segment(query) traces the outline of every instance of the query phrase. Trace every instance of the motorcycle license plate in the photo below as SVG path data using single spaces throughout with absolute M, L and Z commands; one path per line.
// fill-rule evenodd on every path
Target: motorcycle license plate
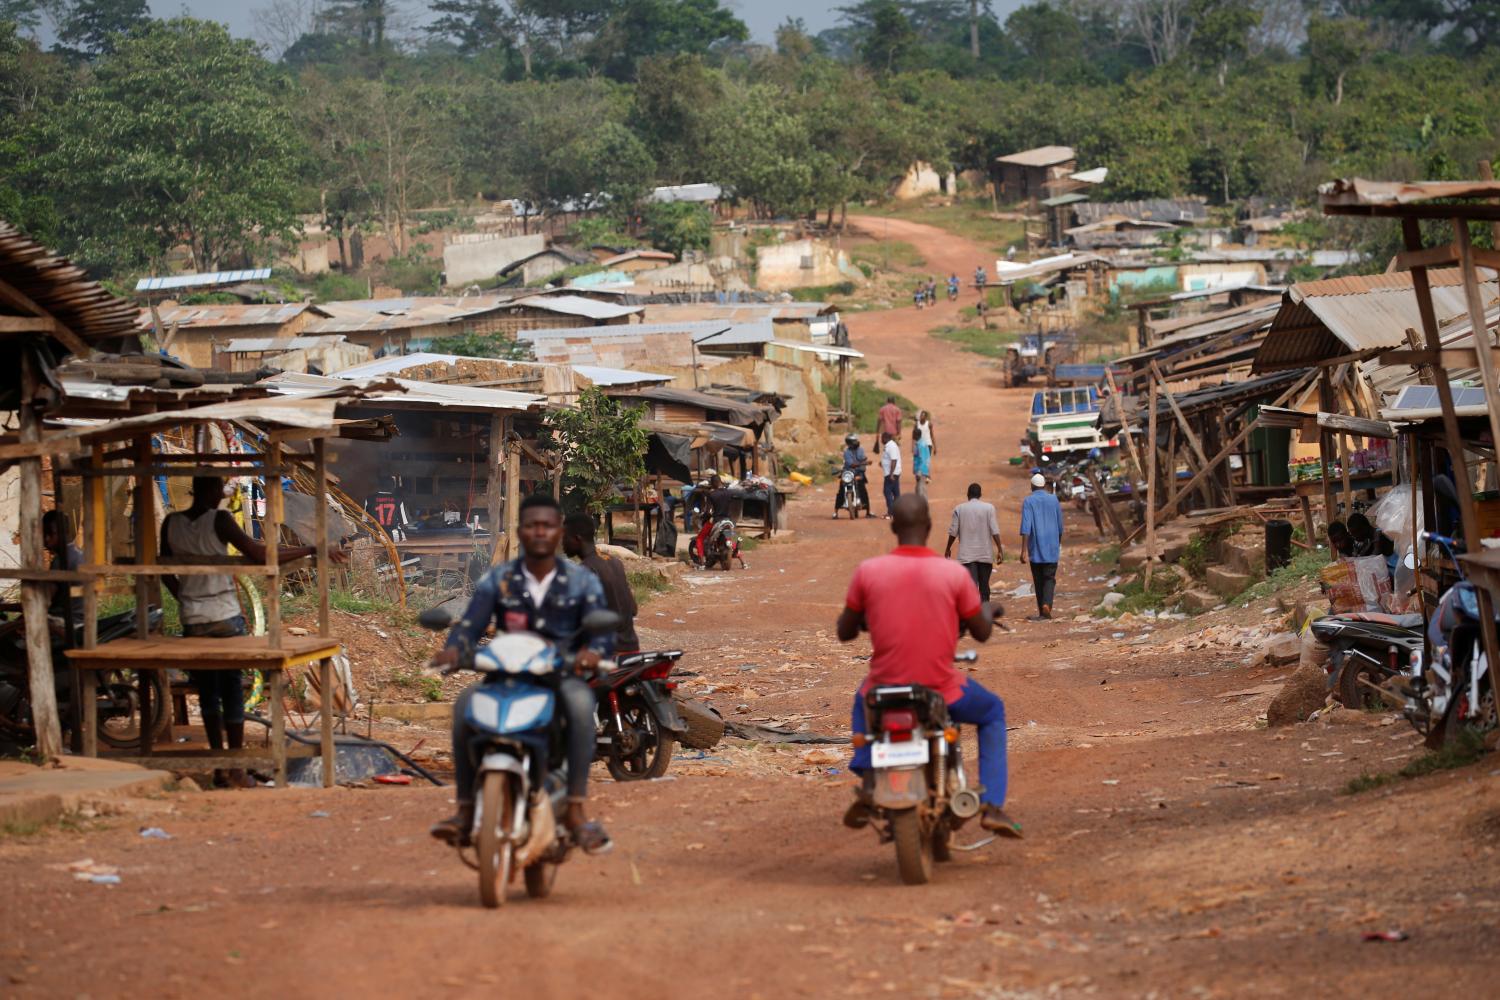
M 1084 495 L 1086 487 L 1080 485 L 1076 485 L 1072 487 L 1072 495 L 1076 497 Z
M 872 744 L 872 765 L 877 768 L 907 767 L 926 764 L 929 758 L 929 748 L 927 740 L 912 740 L 901 742 L 878 741 Z

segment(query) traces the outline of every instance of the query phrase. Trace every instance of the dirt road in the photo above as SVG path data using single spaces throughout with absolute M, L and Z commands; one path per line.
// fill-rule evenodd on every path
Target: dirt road
M 1256 723 L 1284 669 L 1251 670 L 1246 649 L 1170 653 L 1169 642 L 1226 620 L 1263 621 L 1264 607 L 1240 608 L 1152 630 L 1070 620 L 1103 592 L 1102 571 L 1088 560 L 1093 525 L 1069 521 L 1055 622 L 1023 623 L 1026 601 L 1007 599 L 1015 629 L 984 646 L 976 675 L 1008 701 L 1013 811 L 1027 837 L 962 854 L 920 889 L 898 884 L 891 849 L 838 825 L 850 791 L 843 765 L 806 763 L 803 748 L 727 744 L 704 759 L 678 759 L 669 780 L 634 786 L 596 781 L 596 799 L 619 844 L 612 856 L 569 862 L 552 899 L 481 911 L 470 873 L 425 837 L 426 824 L 449 809 L 447 789 L 178 793 L 75 829 L 0 839 L 0 872 L 10 896 L 0 916 L 0 994 L 11 996 L 424 996 L 781 998 L 874 995 L 993 998 L 1487 994 L 1500 940 L 1500 782 L 1488 763 L 1351 797 L 1340 792 L 1351 776 L 1396 768 L 1419 751 L 1407 728 L 1375 715 L 1269 732 Z M 885 521 L 830 521 L 832 492 L 813 489 L 790 510 L 796 538 L 751 551 L 747 572 L 693 575 L 642 611 L 645 643 L 685 648 L 703 691 L 728 713 L 842 733 L 868 644 L 836 644 L 831 630 L 852 567 L 891 544 Z M 955 310 L 943 301 L 936 310 L 855 315 L 851 334 L 876 370 L 895 369 L 900 391 L 936 415 L 933 502 L 940 529 L 970 480 L 998 505 L 1007 544 L 1014 544 L 1023 473 L 1005 464 L 1025 426 L 1025 391 L 998 388 L 992 368 L 924 334 Z M 943 232 L 891 220 L 889 236 L 916 244 L 937 273 L 972 273 L 980 251 Z M 120 886 L 85 884 L 51 867 L 88 857 L 121 867 Z M 998 592 L 1020 584 L 1023 569 L 1011 560 L 997 570 Z M 1410 940 L 1365 944 L 1364 933 L 1395 929 Z M 142 839 L 141 826 L 163 826 L 174 840 Z

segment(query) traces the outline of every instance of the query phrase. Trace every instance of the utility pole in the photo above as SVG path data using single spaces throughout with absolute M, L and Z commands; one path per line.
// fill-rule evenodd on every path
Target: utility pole
M 974 61 L 978 62 L 980 58 L 979 35 L 979 0 L 970 0 L 970 34 L 971 54 Z

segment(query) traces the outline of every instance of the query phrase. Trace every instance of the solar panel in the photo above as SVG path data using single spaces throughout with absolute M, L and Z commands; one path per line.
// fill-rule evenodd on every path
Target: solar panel
M 1441 405 L 1436 386 L 1420 385 L 1409 385 L 1403 387 L 1391 409 L 1395 411 L 1410 411 L 1439 410 Z M 1483 387 L 1450 383 L 1454 407 L 1486 407 L 1486 393 Z

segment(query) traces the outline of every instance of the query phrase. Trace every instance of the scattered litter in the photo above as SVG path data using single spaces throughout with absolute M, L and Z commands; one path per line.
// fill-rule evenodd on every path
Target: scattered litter
M 1034 595 L 1034 590 L 1032 584 L 1028 583 L 1023 583 L 1015 589 L 1008 593 L 1010 597 L 1017 598 L 1029 597 Z
M 1365 932 L 1362 936 L 1362 940 L 1366 942 L 1400 942 L 1409 940 L 1410 935 L 1401 930 L 1394 929 L 1385 931 L 1373 931 Z
M 378 783 L 390 785 L 411 785 L 412 779 L 409 775 L 403 774 L 383 774 L 374 776 L 373 780 Z
M 323 810 L 316 810 L 309 813 L 309 818 L 330 818 L 330 813 Z
M 67 864 L 58 864 L 48 865 L 51 869 L 70 873 L 75 880 L 100 884 L 120 884 L 117 866 L 97 863 L 89 857 Z
M 172 835 L 168 833 L 160 827 L 151 827 L 140 830 L 140 837 L 147 839 L 168 840 L 173 839 Z
M 109 885 L 120 885 L 122 880 L 118 874 L 102 874 L 100 875 L 87 876 L 86 880 L 94 884 Z
M 1125 632 L 1114 632 L 1111 637 L 1117 640 L 1125 638 Z
M 833 751 L 824 749 L 814 749 L 805 752 L 801 757 L 804 763 L 816 766 L 825 766 L 840 763 L 843 759 L 842 755 Z
M 1106 779 L 1102 781 L 1102 785 L 1112 786 L 1116 786 L 1120 784 L 1120 781 L 1117 779 Z

